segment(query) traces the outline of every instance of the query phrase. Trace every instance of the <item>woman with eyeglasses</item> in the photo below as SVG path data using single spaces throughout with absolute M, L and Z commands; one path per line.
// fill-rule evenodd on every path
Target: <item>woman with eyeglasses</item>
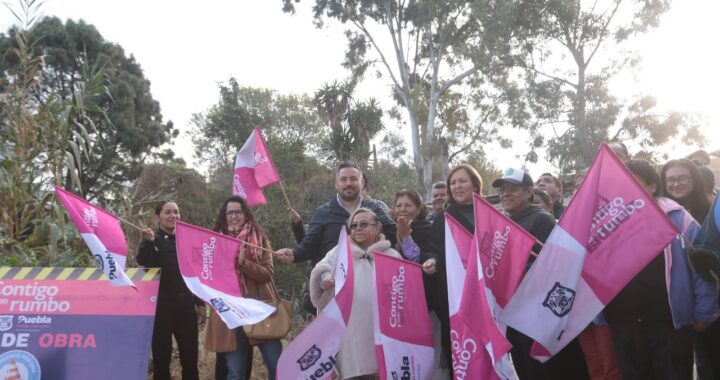
M 252 245 L 267 248 L 262 250 L 246 245 L 241 245 L 236 262 L 236 270 L 243 296 L 269 302 L 277 302 L 272 281 L 273 265 L 270 242 L 264 232 L 256 221 L 244 198 L 233 196 L 225 201 L 220 209 L 213 229 Z M 208 351 L 216 352 L 218 357 L 216 371 L 216 379 L 226 378 L 232 380 L 249 378 L 249 373 L 252 366 L 252 346 L 258 347 L 268 370 L 268 379 L 275 379 L 276 368 L 282 349 L 282 345 L 279 339 L 269 340 L 255 340 L 247 338 L 242 327 L 230 330 L 214 311 L 207 324 L 205 346 Z M 236 254 L 234 251 L 225 254 Z
M 366 208 L 359 208 L 352 214 L 347 223 L 350 230 L 350 239 L 354 270 L 354 293 L 352 308 L 346 334 L 337 358 L 339 379 L 376 379 L 378 372 L 374 343 L 372 310 L 372 298 L 374 275 L 374 264 L 373 251 L 394 257 L 401 258 L 400 254 L 392 248 L 390 243 L 381 232 L 382 226 L 374 212 Z M 312 303 L 319 310 L 323 309 L 334 296 L 334 278 L 333 274 L 337 255 L 337 246 L 328 252 L 324 258 L 312 270 L 310 278 L 310 295 Z
M 703 223 L 712 203 L 705 192 L 705 184 L 702 176 L 693 162 L 687 159 L 678 159 L 670 161 L 663 166 L 660 177 L 663 195 L 673 200 L 683 206 L 693 217 L 699 224 Z

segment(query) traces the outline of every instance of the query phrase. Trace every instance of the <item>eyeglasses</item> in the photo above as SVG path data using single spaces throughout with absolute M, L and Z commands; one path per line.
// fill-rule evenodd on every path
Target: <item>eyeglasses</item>
M 377 223 L 369 223 L 363 222 L 361 223 L 354 223 L 349 226 L 352 232 L 353 231 L 360 229 L 358 230 L 363 230 L 369 227 L 370 226 L 377 226 Z
M 682 176 L 672 177 L 667 177 L 666 180 L 667 184 L 672 184 L 676 183 L 679 185 L 686 185 L 690 182 L 691 178 L 689 176 L 685 175 L 680 175 Z
M 238 209 L 236 210 L 227 210 L 225 213 L 226 216 L 240 216 L 244 214 L 242 210 Z

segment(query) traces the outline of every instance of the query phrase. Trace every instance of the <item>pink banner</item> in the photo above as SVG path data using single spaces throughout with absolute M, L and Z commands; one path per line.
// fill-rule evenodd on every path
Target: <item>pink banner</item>
M 505 307 L 517 288 L 524 274 L 526 264 L 535 241 L 534 237 L 478 195 L 474 193 L 475 235 L 478 242 L 478 248 L 484 273 L 485 284 L 490 291 L 494 299 L 491 303 L 496 312 Z
M 267 203 L 261 189 L 279 182 L 279 178 L 271 157 L 259 128 L 255 128 L 248 139 L 238 152 L 236 158 L 233 181 L 233 194 L 245 198 L 250 206 Z
M 305 327 L 301 333 L 284 349 L 278 362 L 276 380 L 292 379 L 331 379 L 336 367 L 336 359 L 341 347 L 349 320 L 352 307 L 354 287 L 353 257 L 345 228 L 341 228 L 334 271 L 335 291 L 335 296 L 311 323 Z
M 262 321 L 274 312 L 275 308 L 261 301 L 242 297 L 235 263 L 241 244 L 240 240 L 179 221 L 176 224 L 176 241 L 178 260 L 181 273 L 186 284 L 193 293 L 204 301 L 210 304 L 230 329 L 243 325 L 252 324 Z
M 464 245 L 471 236 L 452 218 L 446 218 L 445 234 L 446 266 L 448 285 L 448 300 L 450 312 L 450 320 L 454 379 L 481 379 L 512 378 L 516 377 L 507 353 L 511 347 L 495 323 L 486 294 L 485 283 L 482 277 L 483 271 L 477 249 Z M 462 263 L 463 249 L 468 260 L 467 273 Z M 476 240 L 472 239 L 473 245 L 477 245 Z
M 55 195 L 66 210 L 101 268 L 114 286 L 134 286 L 133 282 L 129 279 L 125 272 L 125 266 L 127 251 L 127 246 L 124 234 L 120 226 L 118 218 L 100 207 L 93 205 L 81 198 L 61 188 L 55 187 Z
M 380 378 L 384 380 L 391 379 L 423 380 L 429 378 L 434 368 L 434 351 L 431 325 L 425 297 L 421 267 L 417 264 L 378 253 L 374 253 L 375 269 L 375 287 L 373 307 L 375 347 Z
M 538 258 L 520 285 L 516 293 L 500 316 L 502 321 L 531 337 L 540 345 L 533 348 L 533 356 L 543 361 L 558 352 L 581 332 L 612 298 L 679 233 L 653 199 L 607 146 L 603 143 L 578 191 L 545 244 Z

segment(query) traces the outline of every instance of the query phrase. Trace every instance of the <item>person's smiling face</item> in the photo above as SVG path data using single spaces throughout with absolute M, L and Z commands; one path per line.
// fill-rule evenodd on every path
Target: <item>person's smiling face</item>
M 465 169 L 459 169 L 454 172 L 450 179 L 450 191 L 456 204 L 472 204 L 473 200 L 473 193 L 475 190 L 469 174 Z

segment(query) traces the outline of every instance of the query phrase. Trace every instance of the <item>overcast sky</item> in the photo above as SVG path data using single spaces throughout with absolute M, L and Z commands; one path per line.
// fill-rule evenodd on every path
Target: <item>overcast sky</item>
M 218 83 L 235 76 L 241 85 L 272 88 L 284 93 L 313 93 L 322 83 L 344 78 L 348 75 L 341 66 L 345 45 L 342 27 L 334 24 L 320 30 L 313 26 L 311 14 L 307 6 L 300 6 L 296 15 L 284 14 L 280 0 L 230 1 L 210 0 L 199 2 L 122 0 L 48 0 L 42 13 L 63 18 L 82 19 L 96 26 L 105 39 L 119 44 L 140 63 L 150 83 L 154 98 L 160 102 L 165 120 L 172 120 L 182 133 L 176 144 L 176 152 L 192 166 L 196 166 L 187 134 L 192 113 L 205 111 L 218 100 Z M 643 69 L 638 72 L 636 84 L 628 77 L 613 86 L 623 97 L 650 92 L 658 97 L 662 106 L 683 111 L 703 112 L 711 125 L 705 131 L 711 141 L 709 149 L 720 149 L 720 134 L 717 127 L 720 117 L 717 93 L 720 89 L 718 63 L 714 56 L 720 34 L 717 16 L 720 10 L 720 2 L 713 0 L 675 0 L 669 13 L 663 17 L 661 27 L 643 38 L 639 44 L 643 60 Z M 389 87 L 386 83 L 370 79 L 359 87 L 359 97 L 389 98 Z M 502 167 L 522 165 L 512 152 L 492 148 L 491 153 Z M 3 8 L 0 12 L 0 27 L 4 32 L 14 22 L 9 12 Z M 676 154 L 686 154 L 697 147 L 672 146 Z M 533 171 L 547 170 L 548 165 L 530 165 Z

